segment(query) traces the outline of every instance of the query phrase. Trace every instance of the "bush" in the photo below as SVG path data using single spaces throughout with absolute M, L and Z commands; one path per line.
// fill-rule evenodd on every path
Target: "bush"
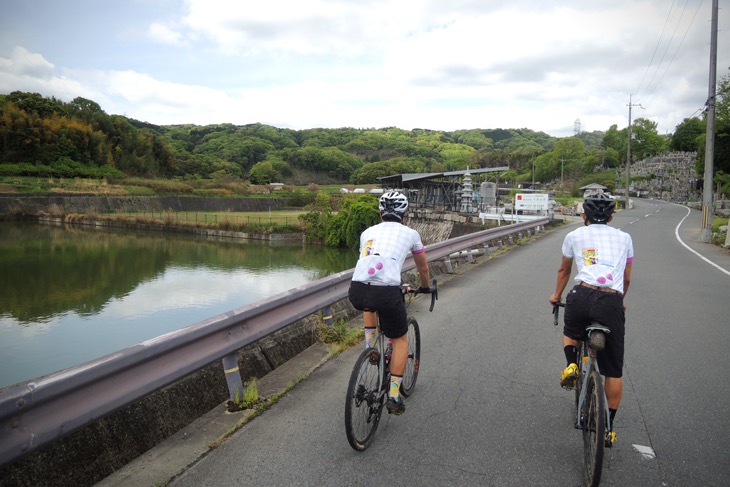
M 357 248 L 359 244 L 359 238 L 362 231 L 380 221 L 380 213 L 378 207 L 378 199 L 370 195 L 362 195 L 354 199 L 350 198 L 345 199 L 337 214 L 328 222 L 328 229 L 325 242 L 326 246 Z
M 173 181 L 158 179 L 128 178 L 123 183 L 133 186 L 147 187 L 153 190 L 155 194 L 161 195 L 194 194 L 194 189 L 189 183 L 178 181 Z

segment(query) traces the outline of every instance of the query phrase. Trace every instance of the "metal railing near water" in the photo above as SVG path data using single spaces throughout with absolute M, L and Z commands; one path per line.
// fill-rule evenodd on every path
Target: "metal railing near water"
M 284 292 L 266 299 L 228 312 L 80 365 L 0 390 L 0 466 L 5 465 L 76 430 L 94 423 L 107 414 L 130 404 L 218 360 L 223 360 L 224 370 L 234 370 L 225 376 L 232 399 L 242 389 L 241 376 L 237 370 L 236 351 L 320 310 L 328 316 L 330 306 L 346 298 L 353 271 L 350 269 Z M 515 235 L 520 238 L 539 232 L 550 219 L 544 219 L 490 229 L 429 245 L 426 250 L 430 262 L 446 260 L 447 272 L 451 272 L 451 256 L 465 254 L 470 262 L 474 250 L 489 253 L 491 241 L 501 247 L 506 237 L 511 245 Z M 404 273 L 415 268 L 414 259 L 408 258 L 403 269 Z

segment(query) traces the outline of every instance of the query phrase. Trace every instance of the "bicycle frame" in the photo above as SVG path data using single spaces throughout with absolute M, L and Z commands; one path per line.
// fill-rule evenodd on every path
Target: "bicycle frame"
M 584 427 L 580 412 L 584 404 L 587 391 L 585 385 L 586 381 L 581 379 L 587 378 L 593 369 L 600 375 L 600 372 L 596 358 L 597 351 L 590 346 L 592 333 L 597 332 L 603 334 L 601 342 L 605 343 L 605 334 L 611 333 L 609 329 L 598 322 L 594 321 L 586 329 L 586 335 L 584 339 L 580 341 L 579 365 L 580 369 L 579 380 L 580 385 L 576 407 L 576 429 L 583 429 Z M 553 304 L 554 325 L 557 326 L 559 318 L 559 308 L 566 305 L 561 302 Z M 606 416 L 606 423 L 607 431 L 611 431 L 611 424 L 607 398 L 604 392 L 604 401 Z
M 576 384 L 575 413 L 575 428 L 582 431 L 584 449 L 585 481 L 588 486 L 599 486 L 603 466 L 604 448 L 610 446 L 607 442 L 606 433 L 612 430 L 607 398 L 605 394 L 605 380 L 600 372 L 597 360 L 597 354 L 605 348 L 606 335 L 610 333 L 610 329 L 595 321 L 587 327 L 584 335 L 579 342 L 579 352 L 578 356 L 579 372 Z M 553 308 L 554 326 L 558 324 L 559 307 L 564 306 L 564 303 L 555 303 Z
M 390 340 L 383 334 L 379 322 L 376 329 L 377 334 L 372 343 L 372 348 L 378 349 L 379 357 L 379 391 L 385 390 L 387 393 L 387 388 L 383 388 L 383 383 L 389 380 L 390 373 L 389 364 L 385 363 L 388 351 L 388 348 L 391 344 Z M 404 285 L 401 289 L 407 308 L 410 304 L 410 299 L 420 293 L 415 289 L 411 289 L 409 285 Z M 438 297 L 437 281 L 433 278 L 431 289 L 430 287 L 431 300 L 428 312 L 432 312 L 436 301 Z M 381 397 L 379 392 L 378 397 Z M 392 352 L 392 347 L 390 351 Z
M 581 351 L 579 355 L 580 376 L 581 378 L 577 406 L 576 422 L 575 429 L 584 429 L 583 419 L 580 414 L 587 394 L 586 379 L 594 369 L 599 374 L 601 374 L 597 361 L 596 355 L 598 351 L 591 347 L 591 338 L 594 333 L 608 334 L 611 330 L 597 322 L 593 322 L 586 330 L 586 338 L 580 342 Z M 606 425 L 607 431 L 611 431 L 611 423 L 607 399 L 604 391 L 604 407 L 606 415 Z
M 379 321 L 371 346 L 367 348 L 358 356 L 349 379 L 345 404 L 345 424 L 347 439 L 354 450 L 363 451 L 369 446 L 377 429 L 390 387 L 390 370 L 388 361 L 389 339 L 383 334 Z M 408 316 L 408 353 L 403 378 L 400 387 L 400 393 L 406 397 L 412 394 L 417 379 L 420 357 L 420 333 L 418 323 L 415 318 Z M 430 289 L 431 297 L 430 312 L 437 297 L 436 279 Z M 406 286 L 402 289 L 404 301 L 409 296 L 419 294 L 419 290 L 413 290 Z M 373 370 L 377 363 L 377 373 Z

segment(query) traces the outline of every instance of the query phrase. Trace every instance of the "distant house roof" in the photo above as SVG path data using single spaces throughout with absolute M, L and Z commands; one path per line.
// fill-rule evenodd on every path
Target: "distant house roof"
M 408 173 L 398 174 L 380 177 L 376 178 L 383 184 L 388 184 L 386 183 L 396 184 L 404 182 L 409 182 L 444 177 L 455 177 L 462 176 L 467 173 L 472 175 L 476 174 L 494 172 L 503 172 L 509 170 L 509 167 L 486 168 L 481 168 L 455 171 L 436 173 Z
M 607 187 L 599 184 L 597 183 L 592 183 L 590 184 L 580 188 L 582 190 L 603 190 L 607 189 Z

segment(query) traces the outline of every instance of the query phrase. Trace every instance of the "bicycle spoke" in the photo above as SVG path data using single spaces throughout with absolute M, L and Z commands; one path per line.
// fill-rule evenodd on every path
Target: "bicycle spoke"
M 348 441 L 353 448 L 360 451 L 365 449 L 370 443 L 378 426 L 384 403 L 385 394 L 383 390 L 378 388 L 380 380 L 379 360 L 371 364 L 371 357 L 376 356 L 377 352 L 371 348 L 362 352 L 358 358 L 353 369 L 348 386 L 345 407 L 345 424 Z

